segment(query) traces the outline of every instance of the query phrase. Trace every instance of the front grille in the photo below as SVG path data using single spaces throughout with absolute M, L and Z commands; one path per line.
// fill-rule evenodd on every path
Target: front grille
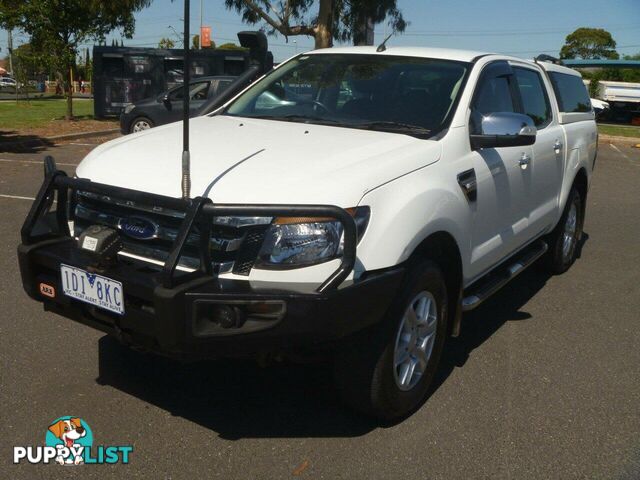
M 175 240 L 180 226 L 185 216 L 184 212 L 170 210 L 148 205 L 141 205 L 133 202 L 85 192 L 78 192 L 73 210 L 74 235 L 78 236 L 90 225 L 98 224 L 105 225 L 120 231 L 123 245 L 122 255 L 159 265 L 164 263 Z M 214 273 L 224 273 L 230 271 L 240 275 L 249 275 L 258 254 L 271 218 L 261 217 L 234 218 L 220 217 L 214 223 L 209 243 L 209 249 Z M 177 267 L 184 270 L 192 270 L 198 268 L 200 262 L 199 258 L 200 232 L 197 225 L 194 225 Z M 130 218 L 141 218 L 152 223 L 157 227 L 153 238 L 143 239 L 132 238 L 122 231 L 121 224 Z
M 233 269 L 233 273 L 241 275 L 249 275 L 250 272 L 260 251 L 264 239 L 265 231 L 263 227 L 250 227 L 245 236 L 243 242 L 243 247 L 238 253 Z

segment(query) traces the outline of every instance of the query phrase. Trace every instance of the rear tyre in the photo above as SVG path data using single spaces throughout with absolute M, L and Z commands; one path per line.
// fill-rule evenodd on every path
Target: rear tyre
M 410 414 L 425 400 L 430 385 L 434 377 L 444 344 L 447 328 L 447 291 L 442 271 L 433 261 L 421 260 L 410 268 L 404 286 L 399 292 L 384 321 L 370 330 L 362 332 L 345 344 L 336 357 L 335 374 L 337 384 L 346 403 L 354 409 L 386 421 L 400 419 Z
M 130 133 L 135 133 L 149 129 L 153 128 L 154 124 L 149 118 L 145 117 L 137 117 L 131 122 Z
M 575 261 L 577 257 L 578 250 L 582 234 L 584 210 L 583 209 L 583 200 L 579 192 L 574 185 L 570 192 L 561 218 L 558 224 L 548 238 L 549 249 L 546 255 L 546 265 L 548 270 L 554 274 L 561 274 L 568 270 Z

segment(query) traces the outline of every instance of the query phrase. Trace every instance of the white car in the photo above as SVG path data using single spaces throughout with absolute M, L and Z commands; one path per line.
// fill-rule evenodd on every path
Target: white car
M 49 160 L 47 180 L 25 224 L 19 254 L 25 290 L 50 310 L 120 337 L 123 342 L 181 358 L 317 352 L 333 352 L 337 383 L 349 405 L 383 419 L 406 416 L 424 400 L 448 335 L 459 335 L 462 312 L 473 309 L 541 256 L 552 273 L 562 273 L 572 265 L 579 249 L 590 181 L 596 157 L 597 135 L 590 99 L 578 72 L 559 65 L 493 54 L 444 49 L 351 47 L 320 50 L 296 56 L 264 76 L 212 114 L 191 120 L 191 200 L 181 200 L 182 123 L 171 124 L 108 142 L 92 151 L 77 168 L 77 180 L 63 176 Z M 59 189 L 57 211 L 43 216 L 52 189 Z M 39 218 L 46 220 L 52 231 L 47 234 Z
M 609 81 L 600 81 L 598 84 L 598 97 L 605 101 L 611 106 L 610 114 L 615 120 L 631 123 L 632 117 L 637 117 L 640 113 L 640 83 Z
M 18 84 L 17 83 L 13 78 L 9 77 L 0 77 L 0 88 L 7 87 L 13 88 L 13 89 L 17 88 Z
M 599 99 L 591 98 L 590 101 L 595 114 L 597 118 L 604 117 L 609 111 L 610 107 L 609 103 Z

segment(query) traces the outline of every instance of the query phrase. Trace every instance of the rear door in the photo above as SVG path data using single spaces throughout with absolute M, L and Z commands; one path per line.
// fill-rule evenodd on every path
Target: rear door
M 517 65 L 512 65 L 515 74 L 522 106 L 522 112 L 532 118 L 537 128 L 536 140 L 533 149 L 532 159 L 528 168 L 522 172 L 526 192 L 528 215 L 527 233 L 531 238 L 547 228 L 555 219 L 558 206 L 558 195 L 561 186 L 564 164 L 564 134 L 562 128 L 553 114 L 549 94 L 541 73 L 535 68 Z
M 521 166 L 522 161 L 529 161 L 532 155 L 532 148 L 527 146 L 478 149 L 471 152 L 473 171 L 476 178 L 477 194 L 472 232 L 471 277 L 478 277 L 527 242 L 526 229 L 528 220 L 527 173 Z M 511 66 L 505 61 L 498 61 L 490 64 L 484 68 L 475 90 L 471 106 L 470 133 L 478 132 L 481 117 L 491 113 L 508 112 L 519 112 L 521 108 L 519 102 L 515 77 Z

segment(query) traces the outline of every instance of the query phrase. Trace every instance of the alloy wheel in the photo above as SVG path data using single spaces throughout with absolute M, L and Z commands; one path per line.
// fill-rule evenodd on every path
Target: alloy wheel
M 393 357 L 394 361 L 393 367 L 396 384 L 399 389 L 405 391 L 411 390 L 417 385 L 426 369 L 434 347 L 438 320 L 438 313 L 436 301 L 433 295 L 427 291 L 422 291 L 415 296 L 407 308 L 402 319 L 397 333 Z
M 571 258 L 575 249 L 577 241 L 577 236 L 576 234 L 578 226 L 578 209 L 575 201 L 573 201 L 568 212 L 564 227 L 562 253 L 564 261 L 569 261 Z
M 144 120 L 139 120 L 135 122 L 133 126 L 132 131 L 134 133 L 149 129 L 151 128 L 151 126 L 148 121 Z

